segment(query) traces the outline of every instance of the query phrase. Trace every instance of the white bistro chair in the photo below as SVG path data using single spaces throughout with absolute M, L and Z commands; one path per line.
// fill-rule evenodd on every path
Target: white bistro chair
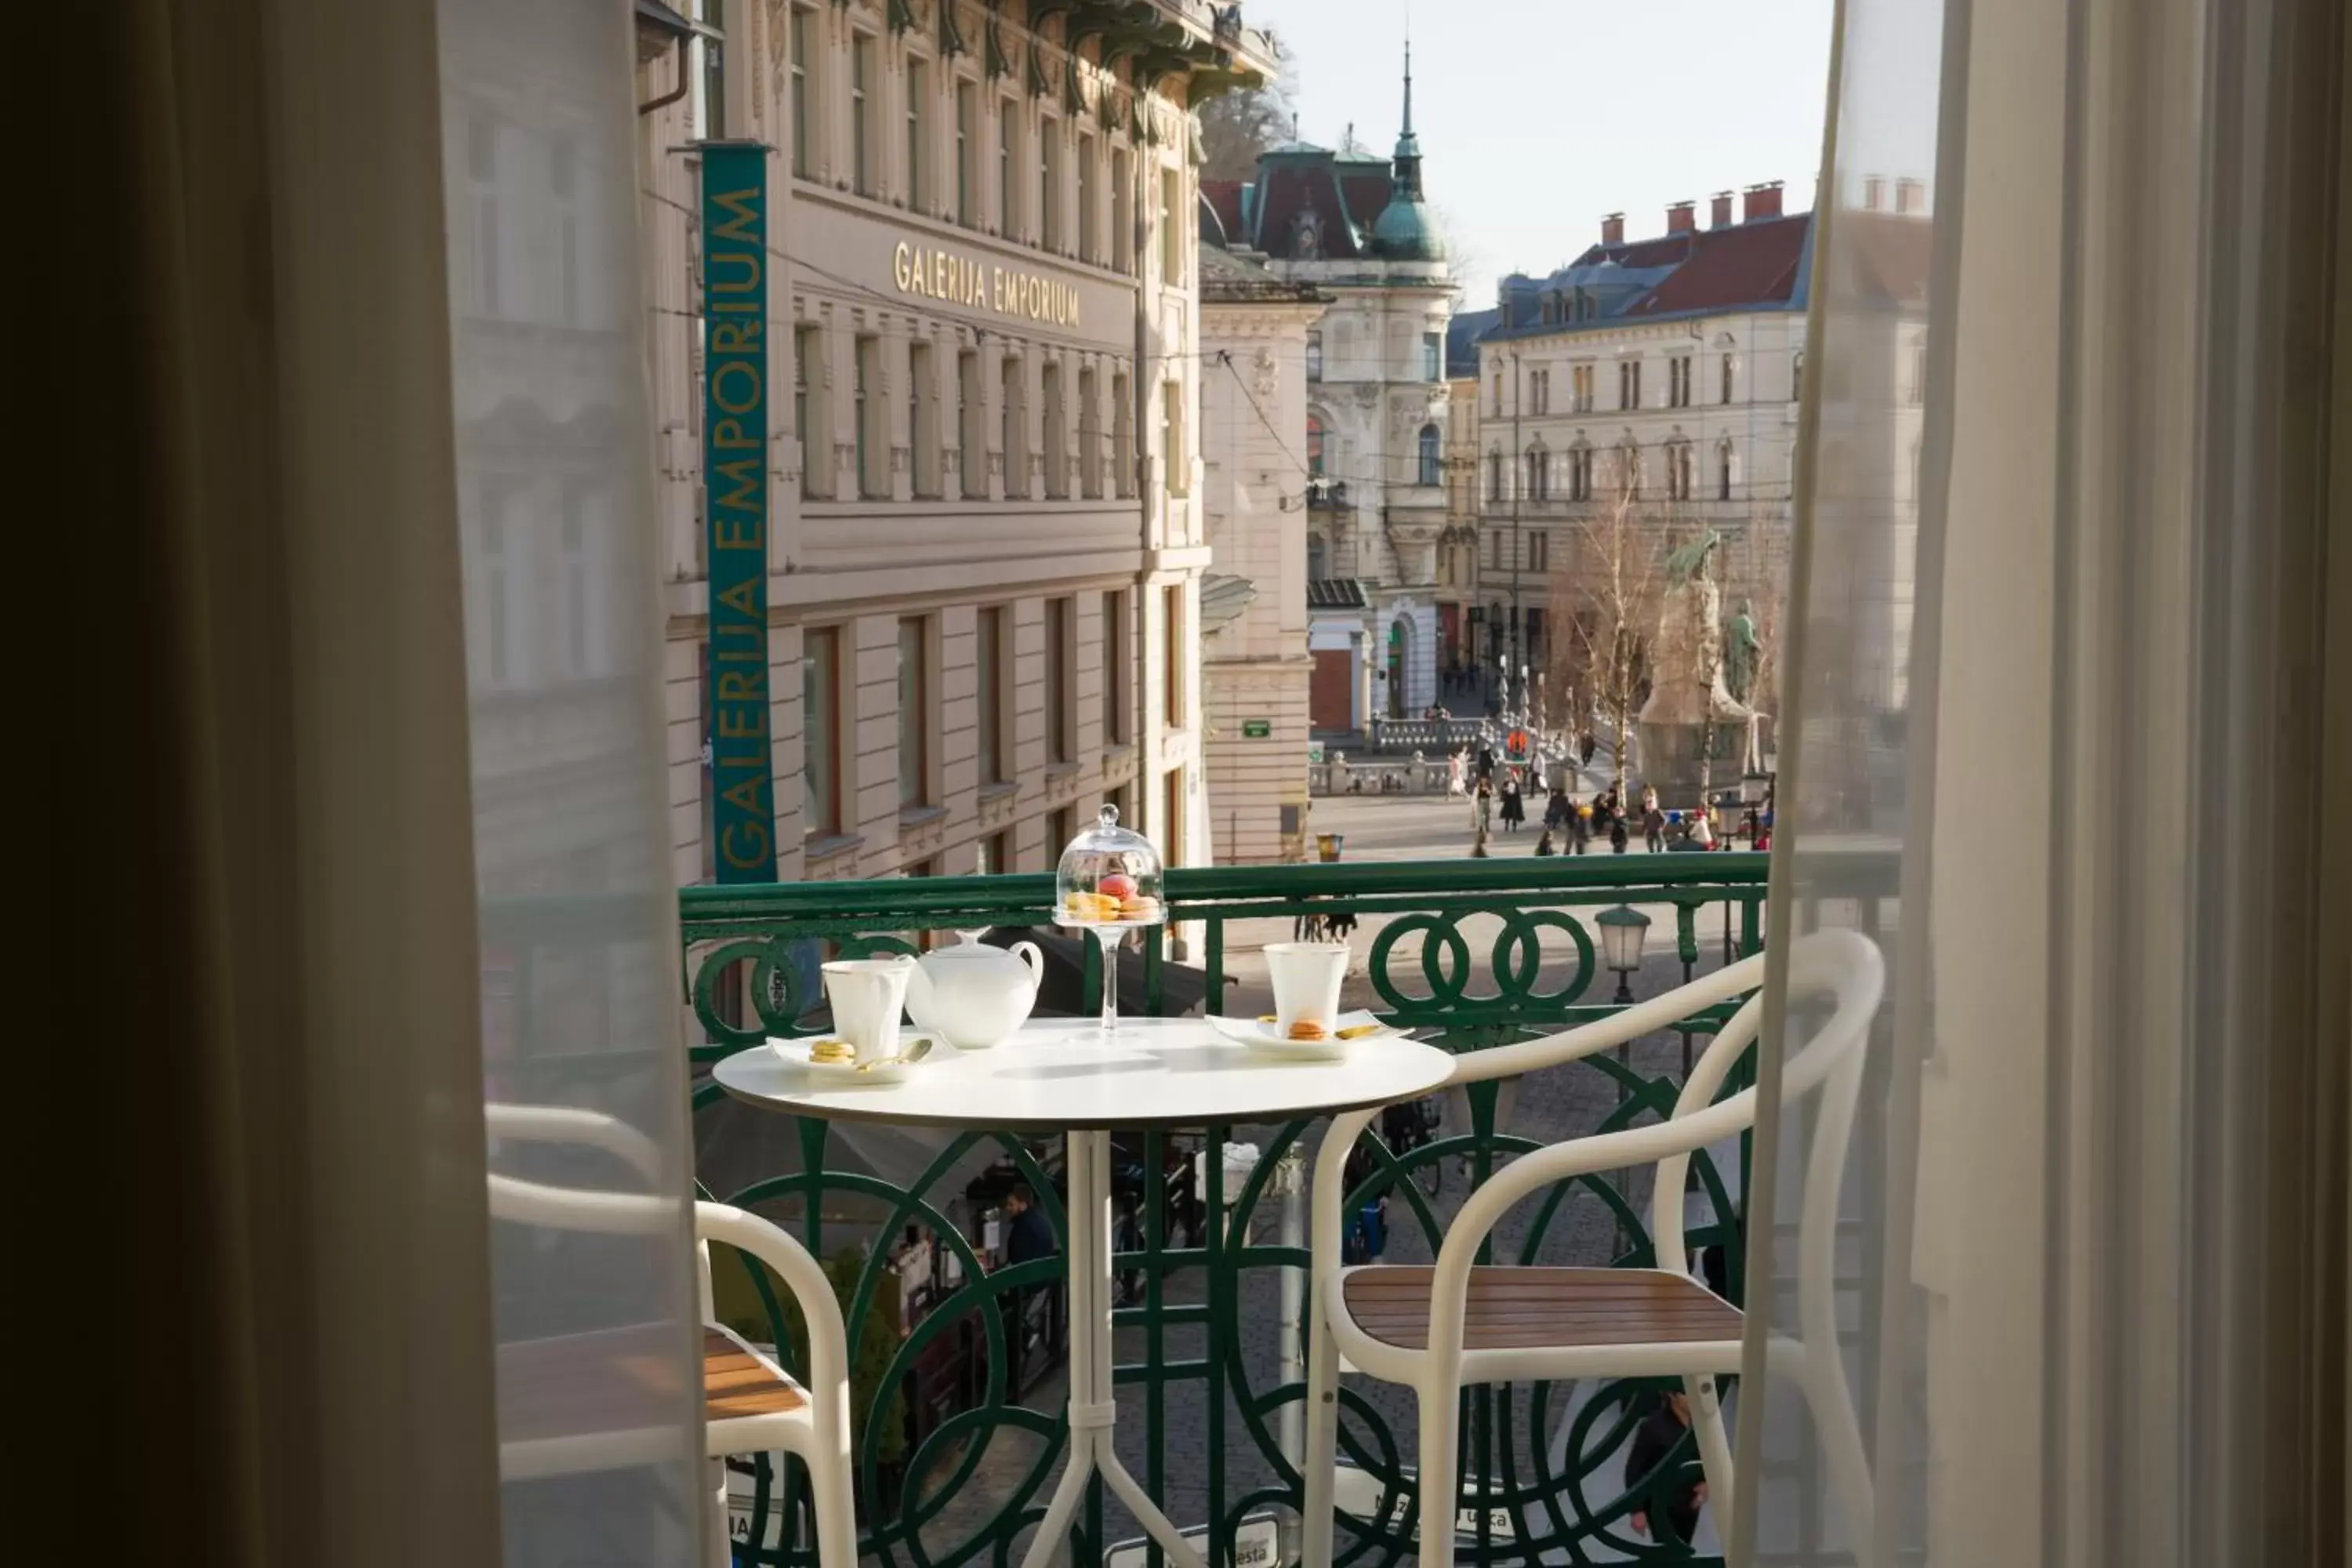
M 712 1464 L 710 1562 L 718 1568 L 730 1563 L 725 1456 L 782 1451 L 801 1457 L 809 1470 L 820 1568 L 856 1568 L 846 1334 L 831 1282 L 813 1257 L 791 1235 L 755 1215 L 720 1203 L 696 1202 L 705 1458 Z M 674 1325 L 664 1322 L 500 1345 L 501 1476 L 512 1479 L 627 1468 L 660 1459 L 669 1441 L 661 1414 L 672 1405 L 656 1380 L 677 1349 Z M 733 1246 L 765 1265 L 791 1291 L 806 1324 L 809 1380 L 806 1388 L 732 1331 L 715 1323 L 709 1244 Z M 675 1202 L 651 1195 L 557 1187 L 493 1173 L 489 1177 L 490 1214 L 500 1221 L 612 1235 L 667 1233 L 677 1218 Z M 652 1143 L 625 1124 L 594 1112 L 563 1108 L 496 1105 L 487 1107 L 487 1130 L 493 1138 L 593 1145 L 627 1163 L 649 1185 L 659 1181 L 659 1161 Z
M 1709 1500 L 1719 1520 L 1729 1518 L 1734 1476 L 1714 1380 L 1741 1370 L 1743 1315 L 1691 1275 L 1684 1238 L 1683 1194 L 1690 1154 L 1752 1126 L 1757 1111 L 1754 1088 L 1710 1104 L 1760 1025 L 1761 994 L 1744 1004 L 1695 1064 L 1669 1121 L 1567 1142 L 1517 1158 L 1472 1194 L 1449 1226 L 1433 1267 L 1341 1266 L 1345 1156 L 1379 1109 L 1338 1116 L 1319 1148 L 1315 1176 L 1303 1568 L 1328 1568 L 1332 1561 L 1339 1357 L 1373 1378 L 1414 1388 L 1418 1402 L 1419 1561 L 1423 1568 L 1448 1568 L 1454 1556 L 1459 1394 L 1467 1384 L 1681 1375 L 1689 1396 Z M 1873 942 L 1849 931 L 1802 936 L 1790 951 L 1790 997 L 1828 996 L 1834 1009 L 1819 1031 L 1784 1064 L 1783 1103 L 1822 1094 L 1804 1174 L 1798 1281 L 1799 1339 L 1775 1339 L 1766 1349 L 1769 1371 L 1796 1378 L 1809 1404 L 1852 1541 L 1871 1539 L 1872 1489 L 1838 1349 L 1832 1269 L 1838 1196 L 1871 1023 L 1884 986 L 1883 959 Z M 1643 1269 L 1477 1265 L 1475 1252 L 1497 1222 L 1521 1198 L 1566 1179 L 1655 1163 L 1652 1230 L 1658 1267 Z M 1579 1059 L 1654 1031 L 1761 986 L 1765 959 L 1760 954 L 1610 1017 L 1548 1038 L 1464 1055 L 1451 1081 L 1455 1085 L 1515 1076 Z

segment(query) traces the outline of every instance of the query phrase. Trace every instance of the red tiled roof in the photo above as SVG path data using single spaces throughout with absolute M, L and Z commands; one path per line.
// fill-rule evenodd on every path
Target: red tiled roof
M 1790 301 L 1797 289 L 1811 223 L 1810 213 L 1706 230 L 1675 239 L 1687 245 L 1688 258 L 1628 313 L 1633 316 L 1658 315 Z M 1626 259 L 1629 266 L 1661 264 Z M 1627 248 L 1639 251 L 1659 242 Z

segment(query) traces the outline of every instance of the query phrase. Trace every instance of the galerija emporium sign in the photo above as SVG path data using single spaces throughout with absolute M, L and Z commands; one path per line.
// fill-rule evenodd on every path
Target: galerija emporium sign
M 768 552 L 771 516 L 767 472 L 768 396 L 767 279 L 767 147 L 757 142 L 713 142 L 701 144 L 705 355 L 704 462 L 708 576 L 708 662 L 716 875 L 720 883 L 773 882 L 776 875 L 769 690 Z

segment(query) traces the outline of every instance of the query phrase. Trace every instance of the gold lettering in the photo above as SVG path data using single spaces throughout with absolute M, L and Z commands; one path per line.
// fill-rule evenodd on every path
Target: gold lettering
M 709 349 L 712 354 L 755 353 L 762 351 L 762 323 L 755 319 L 743 321 L 716 321 L 712 323 Z
M 710 503 L 714 510 L 725 509 L 756 510 L 761 507 L 762 476 L 760 463 L 754 459 L 737 459 L 718 465 L 718 473 L 734 488 L 723 494 L 713 492 Z
M 762 584 L 756 575 L 722 590 L 716 597 L 719 603 L 749 618 L 757 618 L 761 613 L 761 607 L 755 601 Z
M 712 229 L 712 238 L 730 238 L 755 247 L 761 244 L 761 237 L 757 231 L 761 217 L 761 208 L 752 201 L 758 193 L 754 187 L 716 194 L 710 198 L 717 205 L 736 215 L 731 220 Z
M 943 279 L 948 256 L 943 250 L 933 250 L 932 255 L 931 277 L 933 283 L 932 295 L 936 298 L 946 298 Z
M 743 710 L 731 706 L 719 708 L 716 714 L 718 738 L 722 739 L 755 739 L 764 733 L 766 712 L 756 705 L 751 705 Z
M 737 419 L 722 419 L 715 422 L 712 427 L 711 444 L 716 447 L 730 449 L 757 449 L 761 444 L 759 437 L 747 435 L 740 421 Z
M 721 848 L 730 867 L 749 868 L 763 866 L 767 862 L 769 833 L 763 823 L 730 824 L 722 834 Z M 746 852 L 738 847 L 737 837 L 739 833 L 757 847 Z
M 717 293 L 750 293 L 760 289 L 761 279 L 761 258 L 758 251 L 710 251 L 706 253 L 705 268 L 708 291 Z M 735 268 L 740 275 L 736 281 L 728 281 L 724 269 Z
M 766 695 L 760 677 L 750 672 L 722 671 L 719 674 L 715 701 L 765 701 Z
M 910 279 L 910 268 L 909 265 L 910 248 L 906 243 L 900 242 L 895 247 L 893 257 L 893 278 L 900 292 L 906 292 L 919 285 Z
M 744 360 L 730 360 L 712 367 L 709 381 L 711 400 L 723 411 L 731 414 L 747 414 L 759 404 L 763 393 L 761 371 L 755 362 Z
M 721 797 L 741 809 L 765 816 L 764 796 L 766 781 L 763 771 L 721 791 Z M 736 766 L 758 766 L 756 763 L 738 762 L 730 764 Z
M 761 518 L 727 515 L 714 512 L 711 521 L 712 544 L 715 549 L 764 551 L 764 531 Z

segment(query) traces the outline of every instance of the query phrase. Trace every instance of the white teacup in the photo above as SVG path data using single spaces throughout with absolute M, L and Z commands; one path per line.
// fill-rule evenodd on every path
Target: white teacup
M 822 965 L 824 987 L 831 1005 L 835 1033 L 852 1047 L 856 1062 L 884 1060 L 898 1055 L 902 1016 L 913 959 L 901 955 L 889 958 L 828 962 Z
M 1341 993 L 1350 953 L 1345 943 L 1314 942 L 1276 942 L 1265 948 L 1274 995 L 1277 1032 L 1286 1037 L 1296 1022 L 1309 1021 L 1330 1027 L 1339 1015 Z

